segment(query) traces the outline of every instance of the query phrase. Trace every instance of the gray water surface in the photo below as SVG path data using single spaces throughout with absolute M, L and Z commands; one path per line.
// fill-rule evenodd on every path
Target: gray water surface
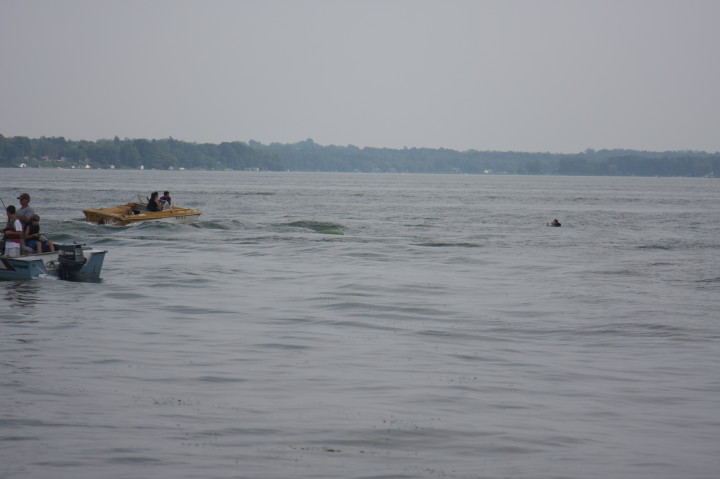
M 55 241 L 80 241 L 108 249 L 100 283 L 72 283 L 49 279 L 0 283 L 0 478 L 128 478 L 716 478 L 720 465 L 720 183 L 716 179 L 138 171 L 3 169 L 2 199 L 9 205 L 20 192 L 28 190 L 45 234 Z M 136 194 L 170 189 L 176 204 L 203 210 L 197 225 L 147 224 L 122 228 L 84 223 L 81 209 L 127 202 Z M 555 216 L 564 224 L 560 229 L 545 227 Z M 321 233 L 340 229 L 345 235 Z

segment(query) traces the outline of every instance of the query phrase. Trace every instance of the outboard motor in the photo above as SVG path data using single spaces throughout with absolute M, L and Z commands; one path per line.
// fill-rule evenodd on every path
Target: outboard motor
M 58 245 L 58 259 L 59 265 L 58 274 L 60 279 L 69 280 L 77 279 L 78 273 L 88 260 L 83 256 L 82 244 L 73 244 L 71 245 Z

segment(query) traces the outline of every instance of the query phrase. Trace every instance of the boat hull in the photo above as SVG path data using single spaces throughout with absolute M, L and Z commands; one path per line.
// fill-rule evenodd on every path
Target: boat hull
M 120 226 L 124 226 L 149 221 L 153 221 L 169 223 L 182 223 L 187 224 L 197 222 L 201 213 L 199 210 L 189 208 L 177 207 L 171 207 L 155 212 L 146 211 L 144 205 L 137 203 L 128 203 L 126 204 L 103 208 L 83 210 L 86 221 L 97 224 L 103 224 Z
M 89 281 L 99 279 L 105 256 L 106 250 L 91 248 L 82 248 L 82 257 L 87 260 L 75 270 L 69 271 L 61 267 L 60 252 L 39 253 L 14 257 L 0 256 L 0 280 L 26 280 L 35 278 L 54 277 L 76 281 Z

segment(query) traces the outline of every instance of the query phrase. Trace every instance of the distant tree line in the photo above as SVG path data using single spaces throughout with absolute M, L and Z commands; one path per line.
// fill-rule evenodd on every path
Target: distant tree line
M 183 142 L 171 138 L 158 140 L 136 139 L 119 139 L 91 141 L 74 141 L 59 137 L 33 139 L 25 137 L 5 137 L 0 134 L 0 167 L 16 167 L 23 163 L 28 167 L 120 168 L 230 170 L 362 172 L 502 174 L 636 176 L 679 176 L 698 177 L 720 175 L 720 154 L 695 151 L 656 152 L 629 150 L 589 150 L 576 154 L 512 152 L 418 148 L 397 149 L 348 146 L 321 146 L 311 139 L 291 144 L 246 142 L 224 142 L 219 144 Z
M 179 141 L 171 138 L 162 140 L 130 139 L 121 140 L 117 137 L 111 140 L 85 141 L 73 141 L 60 137 L 32 139 L 25 137 L 5 137 L 0 134 L 0 167 L 15 167 L 22 163 L 29 167 L 33 167 L 116 168 L 175 169 L 179 168 L 213 170 L 259 168 L 269 170 L 284 170 L 279 156 L 271 152 L 253 148 L 242 142 L 229 142 L 218 144 L 201 144 Z

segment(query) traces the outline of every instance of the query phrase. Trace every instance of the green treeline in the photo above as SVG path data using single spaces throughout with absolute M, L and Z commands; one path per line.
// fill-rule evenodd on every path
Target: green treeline
M 162 140 L 130 139 L 121 140 L 116 137 L 112 140 L 84 141 L 71 141 L 62 137 L 31 139 L 24 137 L 5 137 L 0 134 L 0 167 L 17 167 L 21 162 L 30 167 L 67 167 L 118 168 L 175 169 L 180 168 L 213 170 L 254 168 L 262 165 L 263 169 L 274 170 L 283 169 L 279 157 L 268 152 L 249 147 L 246 143 L 238 142 L 215 144 L 200 144 L 178 141 L 171 138 Z
M 656 152 L 628 150 L 589 150 L 576 154 L 510 152 L 416 148 L 396 149 L 348 146 L 321 146 L 310 139 L 292 144 L 274 143 L 267 145 L 256 142 L 224 142 L 219 144 L 182 142 L 171 138 L 158 140 L 137 139 L 85 141 L 74 141 L 59 137 L 33 139 L 25 137 L 6 137 L 0 134 L 0 167 L 16 167 L 25 163 L 26 167 L 168 169 L 298 171 L 431 173 L 575 175 L 634 176 L 685 176 L 692 177 L 713 176 L 720 173 L 720 154 L 694 151 Z

